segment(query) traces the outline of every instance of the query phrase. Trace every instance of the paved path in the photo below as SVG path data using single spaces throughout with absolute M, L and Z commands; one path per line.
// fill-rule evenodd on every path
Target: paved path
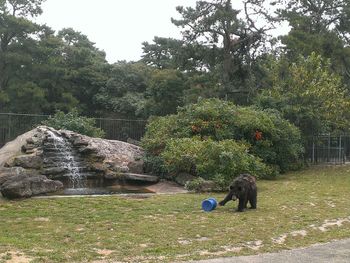
M 209 260 L 193 261 L 189 262 L 196 263 L 232 263 L 230 262 L 239 263 L 350 263 L 350 239 L 344 239 L 346 240 L 337 241 L 319 245 L 314 245 L 310 247 L 306 248 L 283 251 L 276 253 L 271 253 L 263 254 L 252 256 L 244 256 L 225 258 L 221 258 Z

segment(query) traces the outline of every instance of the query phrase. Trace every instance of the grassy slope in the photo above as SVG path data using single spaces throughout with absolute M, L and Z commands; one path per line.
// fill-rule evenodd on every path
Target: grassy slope
M 129 199 L 117 196 L 101 197 L 46 199 L 33 199 L 16 202 L 0 201 L 0 261 L 6 262 L 11 256 L 8 251 L 20 252 L 31 258 L 36 262 L 66 262 L 89 261 L 101 259 L 110 259 L 129 262 L 156 261 L 162 262 L 209 258 L 223 256 L 254 254 L 310 245 L 315 243 L 350 237 L 350 167 L 329 167 L 325 168 L 313 168 L 305 171 L 288 174 L 275 181 L 259 181 L 258 210 L 241 213 L 232 212 L 237 204 L 232 202 L 211 212 L 204 212 L 200 210 L 201 201 L 208 196 L 223 198 L 224 194 L 187 194 L 154 196 L 146 199 Z

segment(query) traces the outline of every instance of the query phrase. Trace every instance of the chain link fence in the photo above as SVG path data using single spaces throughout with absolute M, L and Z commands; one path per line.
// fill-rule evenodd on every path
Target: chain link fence
M 14 139 L 18 136 L 32 129 L 41 124 L 41 122 L 47 119 L 49 115 L 22 114 L 4 113 L 0 113 L 0 148 L 6 143 Z M 138 141 L 141 139 L 145 132 L 147 121 L 143 120 L 114 119 L 95 118 L 96 126 L 104 130 L 106 139 L 118 140 L 122 141 L 126 141 L 130 139 Z

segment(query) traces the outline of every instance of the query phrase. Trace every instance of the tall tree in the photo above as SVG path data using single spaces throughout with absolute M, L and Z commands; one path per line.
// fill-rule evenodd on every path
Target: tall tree
M 243 10 L 244 14 L 240 16 L 240 10 L 236 10 L 232 6 L 231 0 L 216 0 L 212 1 L 197 1 L 195 8 L 189 7 L 185 8 L 181 6 L 177 7 L 177 10 L 183 18 L 171 20 L 177 26 L 181 27 L 184 40 L 187 43 L 203 45 L 211 49 L 220 49 L 220 54 L 217 60 L 222 61 L 219 70 L 221 72 L 221 80 L 223 87 L 222 96 L 231 97 L 235 97 L 236 92 L 240 95 L 248 92 L 252 87 L 252 74 L 251 67 L 258 50 L 262 44 L 266 35 L 265 33 L 273 27 L 272 23 L 262 26 L 258 26 L 256 17 L 267 18 L 272 22 L 273 19 L 264 8 L 265 0 L 249 0 L 243 1 Z
M 79 107 L 82 112 L 87 115 L 93 115 L 96 109 L 93 99 L 101 87 L 105 85 L 110 67 L 105 58 L 105 53 L 94 46 L 94 43 L 89 40 L 87 36 L 70 28 L 66 28 L 58 32 L 58 36 L 63 42 L 62 58 L 65 71 L 64 77 L 66 88 L 80 103 Z
M 142 63 L 137 63 L 121 61 L 120 62 L 113 64 L 108 75 L 108 79 L 105 84 L 99 90 L 94 97 L 94 99 L 99 108 L 100 114 L 104 116 L 123 118 L 128 118 L 143 117 L 144 94 L 147 88 L 150 72 L 151 68 Z
M 41 5 L 44 0 L 0 0 L 0 95 L 3 101 L 5 98 L 4 91 L 8 86 L 12 80 L 16 78 L 16 75 L 24 65 L 24 64 L 30 60 L 26 52 L 26 48 L 30 48 L 34 41 L 34 37 L 39 29 L 38 25 L 29 20 L 30 17 L 36 17 L 42 13 Z
M 257 104 L 264 108 L 271 108 L 279 110 L 283 115 L 287 119 L 300 128 L 304 136 L 309 136 L 336 130 L 349 131 L 350 125 L 350 117 L 349 111 L 350 103 L 350 99 L 339 75 L 333 72 L 329 59 L 325 59 L 315 53 L 313 53 L 305 59 L 301 54 L 294 64 L 282 57 L 274 62 L 272 60 L 268 65 L 271 89 L 266 90 L 258 97 Z
M 350 85 L 350 50 L 349 46 L 350 42 L 349 36 L 350 32 L 350 2 L 347 0 L 302 0 L 304 1 L 294 0 L 289 1 L 279 0 L 286 5 L 285 8 L 278 11 L 280 18 L 288 21 L 291 29 L 288 35 L 281 38 L 288 56 L 290 60 L 294 60 L 301 54 L 308 57 L 312 52 L 316 52 L 324 57 L 331 59 L 333 69 L 343 76 Z
M 176 69 L 188 72 L 194 72 L 213 71 L 218 63 L 218 59 L 220 52 L 216 47 L 211 48 L 197 43 L 189 43 L 183 40 L 169 38 L 155 37 L 152 44 L 145 42 L 143 44 L 143 54 L 142 61 L 151 66 L 161 69 Z

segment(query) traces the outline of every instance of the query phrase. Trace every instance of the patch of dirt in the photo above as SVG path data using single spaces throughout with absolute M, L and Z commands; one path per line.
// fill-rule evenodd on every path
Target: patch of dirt
M 190 240 L 188 240 L 180 238 L 179 237 L 178 242 L 179 244 L 184 245 L 188 245 L 192 243 L 192 241 Z
M 305 230 L 301 230 L 297 231 L 294 231 L 289 234 L 293 236 L 293 237 L 300 236 L 305 237 L 307 235 L 307 231 Z
M 323 232 L 325 232 L 329 230 L 329 228 L 337 226 L 337 227 L 341 227 L 344 223 L 350 223 L 350 217 L 346 218 L 342 218 L 327 220 L 325 220 L 323 224 L 319 226 L 317 226 L 313 224 L 308 227 L 314 230 L 319 230 Z M 288 236 L 296 237 L 299 236 L 303 237 L 307 236 L 307 230 L 298 230 L 289 233 L 285 233 L 275 238 L 271 238 L 273 243 L 281 245 L 285 243 Z
M 160 181 L 159 183 L 149 186 L 146 189 L 150 191 L 154 192 L 158 194 L 170 194 L 181 193 L 185 193 L 189 192 L 181 186 L 180 186 L 174 182 L 166 181 Z
M 260 249 L 263 245 L 263 242 L 260 240 L 256 240 L 254 241 L 250 241 L 243 245 L 246 247 L 256 251 Z
M 97 249 L 96 252 L 100 255 L 105 257 L 110 255 L 114 252 L 113 250 L 103 249 Z
M 293 232 L 283 234 L 276 238 L 272 238 L 273 243 L 282 245 L 283 244 L 285 243 L 288 236 L 296 237 L 299 236 L 305 237 L 307 235 L 307 231 L 305 230 L 299 230 L 297 231 L 291 231 Z
M 272 242 L 278 244 L 284 244 L 286 240 L 286 239 L 288 236 L 288 234 L 284 234 L 280 235 L 280 236 L 276 238 L 272 238 Z
M 2 260 L 6 263 L 28 263 L 32 261 L 34 259 L 32 258 L 27 256 L 20 252 L 16 251 L 7 251 L 9 252 L 1 253 L 0 256 L 0 260 Z
M 311 225 L 309 226 L 313 229 L 319 230 L 323 232 L 325 232 L 329 230 L 328 228 L 336 226 L 341 227 L 345 222 L 350 223 L 350 217 L 346 218 L 341 218 L 330 220 L 325 220 L 323 224 L 320 226 Z
M 242 249 L 247 248 L 252 249 L 250 250 L 258 251 L 262 246 L 263 248 L 263 242 L 260 240 L 256 240 L 252 241 L 249 241 L 243 244 L 240 245 L 242 246 L 221 246 L 221 249 L 223 250 L 217 251 L 209 251 L 207 250 L 199 251 L 199 255 L 206 256 L 223 256 L 226 254 L 231 252 L 236 253 L 240 252 Z

